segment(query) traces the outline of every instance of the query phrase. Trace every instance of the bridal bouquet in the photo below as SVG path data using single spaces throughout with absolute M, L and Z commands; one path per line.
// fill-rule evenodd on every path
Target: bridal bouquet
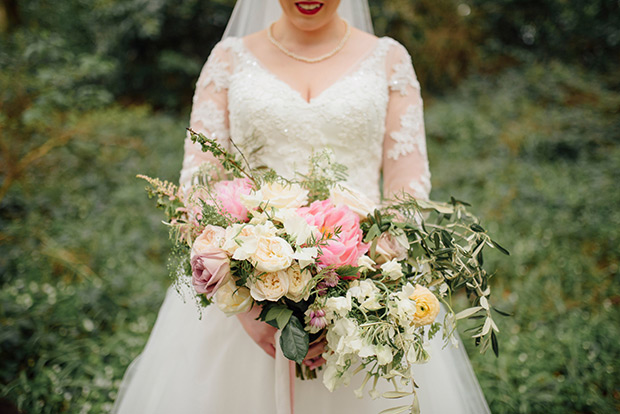
M 414 199 L 406 194 L 380 207 L 345 185 L 346 169 L 327 152 L 310 156 L 308 172 L 292 180 L 286 180 L 272 171 L 253 171 L 243 157 L 228 152 L 215 141 L 190 130 L 192 139 L 217 158 L 224 170 L 211 167 L 197 173 L 192 188 L 185 192 L 172 184 L 143 176 L 151 185 L 149 192 L 166 211 L 177 258 L 173 270 L 179 281 L 190 280 L 203 307 L 213 303 L 228 315 L 249 311 L 254 306 L 263 307 L 259 319 L 281 330 L 280 346 L 285 356 L 297 363 L 298 376 L 313 379 L 317 374 L 302 364 L 312 341 L 326 340 L 323 383 L 330 390 L 349 383 L 352 376 L 361 371 L 367 373 L 363 385 L 355 392 L 360 398 L 371 379 L 370 396 L 379 397 L 376 387 L 379 377 L 391 381 L 396 389 L 381 395 L 386 398 L 398 398 L 413 394 L 401 388 L 414 383 L 411 366 L 428 361 L 427 342 L 440 332 L 446 342 L 453 340 L 457 320 L 470 319 L 476 322 L 472 336 L 483 351 L 490 347 L 497 353 L 497 327 L 492 318 L 488 275 L 482 267 L 482 251 L 486 246 L 508 253 L 491 238 L 461 201 L 453 199 L 447 204 Z M 452 309 L 451 296 L 463 290 L 471 305 L 457 313 Z M 395 408 L 393 412 L 416 411 L 416 399 L 413 404 Z

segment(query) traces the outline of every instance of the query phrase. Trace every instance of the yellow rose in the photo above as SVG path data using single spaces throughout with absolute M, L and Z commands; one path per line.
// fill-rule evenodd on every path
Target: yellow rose
M 307 300 L 310 292 L 308 285 L 312 278 L 312 274 L 307 270 L 301 270 L 299 265 L 295 264 L 286 270 L 287 274 L 289 277 L 289 288 L 286 297 L 296 302 L 303 300 L 301 299 Z
M 438 314 L 440 309 L 440 305 L 436 296 L 428 289 L 420 285 L 417 284 L 413 292 L 409 297 L 415 304 L 416 311 L 412 319 L 411 324 L 417 326 L 421 326 L 430 324 L 434 321 Z
M 287 241 L 279 237 L 260 237 L 257 241 L 256 249 L 250 258 L 251 262 L 256 266 L 256 269 L 262 272 L 274 272 L 288 268 L 292 262 L 294 251 Z
M 215 302 L 219 309 L 229 316 L 248 311 L 251 307 L 253 302 L 249 289 L 245 287 L 238 287 L 233 280 L 229 278 L 227 282 L 218 289 L 215 295 Z
M 258 301 L 268 300 L 269 301 L 276 301 L 283 297 L 288 292 L 289 286 L 289 277 L 285 271 L 276 271 L 278 272 L 261 273 L 263 274 L 258 273 L 256 277 L 249 281 L 250 289 L 250 293 L 253 298 Z

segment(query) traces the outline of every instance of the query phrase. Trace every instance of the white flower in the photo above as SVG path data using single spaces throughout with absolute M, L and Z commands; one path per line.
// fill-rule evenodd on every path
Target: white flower
M 432 271 L 428 262 L 422 262 L 418 261 L 416 265 L 412 266 L 412 271 L 416 272 L 417 274 L 422 275 L 428 274 Z
M 362 255 L 358 260 L 357 265 L 363 269 L 370 270 L 375 270 L 373 266 L 375 265 L 375 262 L 369 257 L 366 255 Z
M 397 280 L 403 276 L 402 267 L 400 263 L 395 259 L 393 259 L 381 265 L 382 273 L 387 276 L 392 280 Z
M 292 257 L 299 262 L 299 264 L 302 269 L 315 262 L 315 258 L 317 257 L 319 252 L 317 247 L 308 247 L 304 248 L 298 248 L 294 253 Z
M 250 257 L 249 259 L 255 266 L 257 270 L 264 272 L 274 272 L 288 268 L 292 263 L 294 251 L 287 241 L 279 237 L 259 237 L 257 240 L 256 249 Z
M 377 310 L 383 307 L 379 302 L 380 296 L 380 292 L 372 280 L 366 279 L 367 280 L 356 281 L 352 282 L 349 291 L 352 297 L 356 298 L 360 304 L 361 307 L 370 310 Z
M 295 264 L 286 270 L 286 272 L 289 278 L 289 288 L 286 297 L 296 302 L 303 300 L 301 299 L 307 300 L 309 296 L 310 292 L 309 284 L 312 279 L 312 274 L 306 270 L 301 270 L 298 265 Z
M 323 382 L 326 388 L 332 392 L 338 387 L 342 385 L 347 386 L 349 385 L 352 375 L 353 369 L 348 369 L 344 367 L 337 365 L 333 360 L 328 357 L 325 366 L 326 367 L 323 376 Z M 352 360 L 352 358 L 349 358 L 348 361 Z M 351 361 L 351 365 L 354 363 Z
M 273 272 L 287 268 L 291 265 L 294 253 L 292 248 L 287 241 L 279 237 L 275 236 L 277 230 L 272 222 L 268 221 L 263 224 L 254 226 L 249 224 L 243 225 L 235 224 L 226 230 L 226 239 L 222 248 L 232 254 L 232 258 L 236 260 L 248 260 L 254 264 L 259 271 L 268 272 Z
M 249 195 L 241 195 L 242 204 L 249 209 L 255 209 L 261 206 L 265 209 L 273 208 L 277 209 L 288 208 L 298 208 L 304 206 L 307 202 L 308 191 L 304 189 L 298 184 L 288 184 L 284 185 L 278 181 L 271 183 L 265 183 L 258 191 L 254 191 Z
M 256 237 L 255 236 L 255 228 L 253 225 L 243 224 L 234 224 L 226 229 L 222 249 L 233 255 L 237 251 L 239 247 L 244 245 L 244 251 L 239 254 L 248 255 L 255 250 Z M 247 247 L 247 243 L 251 243 L 251 245 Z
M 215 298 L 215 302 L 219 309 L 229 316 L 248 311 L 251 308 L 253 301 L 248 288 L 236 286 L 233 280 L 230 279 L 216 291 Z
M 351 210 L 357 214 L 362 218 L 366 218 L 367 214 L 372 214 L 377 206 L 365 195 L 341 183 L 340 183 L 330 190 L 330 199 L 335 206 L 346 205 Z
M 258 301 L 268 300 L 271 301 L 276 301 L 283 297 L 288 292 L 289 286 L 289 277 L 285 271 L 278 271 L 276 272 L 262 273 L 248 280 L 248 284 L 250 288 L 250 293 L 253 298 Z
M 346 296 L 332 297 L 328 298 L 325 304 L 325 309 L 331 313 L 334 313 L 342 317 L 345 317 L 352 307 L 351 300 L 351 293 L 347 292 Z
M 388 307 L 389 314 L 401 323 L 399 324 L 405 328 L 410 327 L 410 322 L 415 314 L 416 310 L 415 303 L 408 298 L 412 295 L 415 289 L 410 283 L 407 283 L 401 290 L 395 294 L 391 295 L 391 301 Z
M 277 211 L 275 217 L 283 224 L 285 232 L 293 238 L 295 245 L 300 246 L 308 242 L 312 235 L 317 236 L 320 234 L 316 226 L 310 226 L 303 217 L 297 214 L 295 210 L 291 209 L 284 209 Z
M 264 224 L 268 221 L 270 217 L 266 213 L 261 211 L 261 212 L 254 210 L 249 210 L 249 213 L 252 217 L 249 223 L 253 225 L 259 225 Z
M 377 362 L 381 365 L 385 365 L 391 363 L 393 358 L 391 347 L 384 345 L 379 345 L 375 347 L 375 353 L 377 357 Z

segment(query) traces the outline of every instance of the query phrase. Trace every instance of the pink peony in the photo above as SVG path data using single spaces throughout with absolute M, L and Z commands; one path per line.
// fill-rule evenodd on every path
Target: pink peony
M 232 180 L 222 181 L 217 182 L 214 186 L 216 197 L 223 212 L 230 214 L 234 218 L 243 222 L 248 222 L 248 211 L 241 203 L 240 195 L 249 195 L 252 189 L 252 184 L 250 180 L 246 178 L 236 178 Z
M 206 298 L 211 298 L 219 288 L 225 281 L 230 274 L 230 264 L 228 256 L 224 250 L 214 247 L 206 247 L 201 249 L 198 254 L 192 255 L 191 259 L 192 277 L 192 283 L 196 291 L 201 294 L 206 294 Z
M 369 246 L 362 242 L 363 235 L 359 225 L 359 217 L 345 205 L 335 207 L 329 199 L 322 201 L 315 201 L 308 207 L 299 208 L 297 211 L 309 224 L 317 227 L 327 239 L 326 244 L 321 246 L 321 252 L 318 258 L 318 263 L 324 267 L 348 265 L 356 266 L 359 258 L 367 251 Z M 336 229 L 340 230 L 336 236 Z

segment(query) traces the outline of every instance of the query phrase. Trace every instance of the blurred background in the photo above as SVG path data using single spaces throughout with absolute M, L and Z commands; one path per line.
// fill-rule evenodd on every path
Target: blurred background
M 137 172 L 177 181 L 182 159 L 182 143 L 195 81 L 210 50 L 221 36 L 234 0 L 0 0 L 0 413 L 102 413 L 110 410 L 125 368 L 144 346 L 169 282 L 167 268 L 168 237 L 161 214 L 147 197 Z M 470 202 L 485 227 L 512 253 L 510 257 L 488 252 L 488 269 L 495 273 L 493 298 L 498 307 L 515 315 L 500 319 L 500 356 L 480 355 L 466 335 L 461 333 L 493 413 L 617 413 L 620 409 L 620 190 L 620 0 L 370 0 L 376 33 L 396 38 L 409 49 L 422 86 L 433 183 L 432 199 L 447 200 L 451 196 Z

